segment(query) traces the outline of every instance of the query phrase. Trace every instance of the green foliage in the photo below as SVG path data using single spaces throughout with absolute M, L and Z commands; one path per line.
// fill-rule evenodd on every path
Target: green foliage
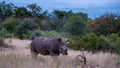
M 24 18 L 32 16 L 31 15 L 29 11 L 28 11 L 26 7 L 18 7 L 14 10 L 15 12 L 15 16 L 19 18 Z
M 94 20 L 93 21 L 93 22 L 90 27 L 91 29 L 92 27 L 92 31 L 98 35 L 102 35 L 100 34 L 105 35 L 110 35 L 112 33 L 120 33 L 119 31 L 120 29 L 119 30 L 120 25 L 119 21 L 120 23 L 120 16 L 115 14 L 105 14 L 99 17 Z
M 23 39 L 33 39 L 36 37 L 66 37 L 66 35 L 63 35 L 64 34 L 66 34 L 72 36 L 71 38 L 72 42 L 70 42 L 69 47 L 74 49 L 81 50 L 86 50 L 94 52 L 102 51 L 106 51 L 120 53 L 120 41 L 119 43 L 120 37 L 120 15 L 112 14 L 105 14 L 95 19 L 88 19 L 88 15 L 80 12 L 78 13 L 74 13 L 71 11 L 65 11 L 55 10 L 51 13 L 46 12 L 48 11 L 43 12 L 42 8 L 36 4 L 30 4 L 26 7 L 14 6 L 14 4 L 10 3 L 8 4 L 4 1 L 0 3 L 0 37 L 6 38 L 11 37 L 17 37 Z M 93 33 L 88 34 L 88 30 Z M 26 18 L 33 18 L 31 19 L 24 19 Z M 40 31 L 40 27 L 42 28 Z M 62 34 L 62 32 L 64 32 L 64 33 Z M 115 34 L 112 33 L 117 33 Z
M 54 10 L 53 14 L 57 17 L 59 18 L 57 19 L 61 19 L 65 16 L 66 12 L 64 11 Z
M 42 36 L 42 31 L 41 30 L 37 30 L 35 31 L 31 34 L 30 39 L 36 39 L 34 38 L 38 37 Z
M 20 20 L 16 18 L 10 18 L 6 19 L 1 25 L 1 28 L 4 28 L 7 32 L 11 33 L 15 33 L 16 26 L 20 24 Z
M 15 34 L 14 33 L 10 33 L 8 32 L 4 29 L 0 29 L 0 37 L 7 38 L 11 37 L 15 37 Z
M 45 25 L 45 30 L 49 30 L 47 31 L 51 30 L 55 30 L 59 32 L 64 31 L 64 25 L 65 23 L 69 18 L 70 17 L 75 14 L 71 11 L 66 12 L 66 11 L 55 10 L 51 13 L 53 14 L 48 14 L 48 16 L 46 16 L 47 19 L 44 25 Z
M 111 34 L 111 35 L 106 38 L 108 38 L 108 42 L 110 47 L 108 48 L 113 52 L 115 52 L 120 53 L 119 49 L 120 51 L 120 40 L 119 42 L 120 38 L 118 34 Z
M 66 36 L 62 34 L 55 31 L 44 31 L 39 30 L 35 31 L 31 34 L 30 39 L 33 39 L 37 37 L 50 37 L 48 38 L 57 37 L 64 37 Z
M 116 34 L 111 34 L 111 35 L 106 37 L 102 35 L 100 36 L 95 35 L 95 34 L 92 33 L 86 36 L 82 36 L 82 37 L 75 36 L 70 39 L 72 39 L 72 43 L 71 41 L 68 46 L 73 49 L 78 50 L 86 50 L 94 52 L 93 53 L 101 51 L 113 52 L 120 53 L 119 49 L 120 51 L 120 41 L 119 43 L 120 37 Z
M 29 8 L 32 18 L 33 17 L 38 17 L 43 18 L 41 16 L 42 8 L 35 3 L 36 4 L 30 4 L 26 6 Z
M 87 27 L 86 20 L 83 19 L 81 15 L 75 15 L 71 17 L 66 23 L 64 27 L 65 30 L 68 34 L 81 36 L 86 34 L 87 32 Z
M 29 33 L 29 31 L 33 31 L 39 29 L 40 29 L 40 28 L 37 23 L 36 24 L 33 20 L 29 19 L 26 19 L 18 25 L 16 29 L 16 35 L 19 36 L 17 37 L 22 39 L 24 37 L 22 36 Z
M 30 37 L 33 31 L 28 31 L 28 33 L 26 34 L 22 34 L 22 36 L 16 36 L 21 39 L 30 39 Z M 20 38 L 20 37 L 21 37 L 22 38 Z
M 44 31 L 42 34 L 43 37 L 50 37 L 48 38 L 57 37 L 61 37 L 65 36 L 60 33 L 53 31 Z
M 12 3 L 8 4 L 4 1 L 0 3 L 0 18 L 3 20 L 8 17 L 11 17 L 13 14 L 14 5 Z
M 56 17 L 52 17 L 47 19 L 49 21 L 44 23 L 45 30 L 49 30 L 47 31 L 52 30 L 56 30 L 60 28 L 58 27 L 60 23 L 59 19 L 56 18 Z
M 89 20 L 88 19 L 88 15 L 84 13 L 80 12 L 76 13 L 75 15 L 81 16 L 81 20 L 82 19 L 85 21 Z

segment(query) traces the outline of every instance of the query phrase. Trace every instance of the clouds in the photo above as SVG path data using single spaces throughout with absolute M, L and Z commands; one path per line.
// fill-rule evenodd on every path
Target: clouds
M 46 5 L 46 7 L 48 3 L 49 6 L 47 7 L 51 8 L 49 7 L 54 8 L 88 8 L 101 7 L 108 7 L 117 6 L 115 5 L 120 6 L 119 4 L 120 2 L 119 0 L 96 0 L 98 1 L 94 0 L 58 0 L 60 1 L 56 0 L 57 1 L 53 0 L 49 0 L 47 4 Z M 41 2 L 39 2 L 40 4 L 43 3 L 41 4 L 45 3 L 44 1 L 46 0 L 41 0 Z M 46 4 L 44 4 L 44 5 L 45 5 Z
M 5 0 L 6 2 L 10 2 L 18 4 L 23 4 L 36 3 L 41 6 L 47 8 L 59 8 L 57 9 L 62 8 L 88 8 L 101 7 L 105 7 L 116 6 L 120 6 L 120 0 L 18 0 L 20 1 L 16 0 Z

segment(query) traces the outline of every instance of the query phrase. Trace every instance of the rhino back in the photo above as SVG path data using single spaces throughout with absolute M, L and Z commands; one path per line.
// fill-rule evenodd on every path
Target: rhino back
M 54 43 L 53 39 L 47 38 L 38 38 L 34 40 L 35 48 L 37 52 L 41 53 L 45 52 L 49 52 L 53 49 L 55 48 L 55 41 Z
M 59 55 L 60 54 L 59 50 L 59 46 L 60 45 L 56 44 L 56 42 L 54 38 L 37 38 L 32 41 L 33 42 L 33 46 L 34 50 L 35 51 L 44 55 L 50 55 L 50 52 L 54 52 L 52 53 L 57 54 Z

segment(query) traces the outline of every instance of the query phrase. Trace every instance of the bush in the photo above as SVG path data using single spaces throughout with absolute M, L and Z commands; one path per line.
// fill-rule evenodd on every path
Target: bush
M 37 30 L 33 32 L 30 37 L 31 40 L 36 39 L 34 38 L 38 37 L 42 36 L 42 31 L 41 30 Z
M 6 19 L 1 25 L 2 30 L 3 28 L 9 33 L 15 33 L 16 26 L 20 24 L 20 20 L 16 18 L 10 18 Z
M 106 37 L 102 35 L 100 36 L 98 36 L 92 33 L 88 34 L 90 35 L 80 37 L 76 36 L 75 36 L 71 38 L 72 40 L 73 41 L 69 43 L 69 47 L 76 50 L 85 50 L 93 52 L 93 53 L 101 51 L 105 52 L 105 51 L 109 52 L 113 52 L 120 53 L 119 49 L 120 51 L 120 41 L 119 43 L 120 37 L 116 34 L 111 34 L 111 35 Z
M 118 34 L 111 34 L 111 35 L 106 38 L 108 38 L 109 48 L 112 52 L 115 52 L 120 53 L 119 49 L 120 51 L 120 38 Z
M 23 39 L 23 36 L 29 34 L 31 30 L 32 31 L 33 31 L 41 28 L 39 26 L 37 23 L 30 19 L 26 19 L 18 25 L 16 29 L 16 34 L 18 37 L 19 38 Z
M 66 32 L 71 35 L 78 35 L 79 36 L 86 35 L 87 31 L 86 19 L 85 21 L 81 16 L 77 15 L 73 16 L 66 22 L 66 23 L 64 27 L 65 31 Z
M 15 37 L 15 34 L 14 33 L 10 33 L 6 30 L 4 29 L 0 29 L 0 37 L 6 38 L 11 37 Z
M 98 35 L 102 35 L 100 34 L 105 35 L 106 35 L 106 36 L 111 34 L 114 33 L 118 33 L 119 35 L 120 31 L 119 33 L 120 29 L 119 26 L 120 28 L 120 22 L 119 24 L 120 20 L 120 15 L 112 14 L 105 14 L 99 17 L 94 20 L 91 21 L 92 24 L 90 25 L 90 29 L 95 33 Z
M 62 34 L 55 31 L 44 31 L 39 30 L 35 31 L 31 34 L 30 39 L 34 39 L 36 37 L 50 37 L 48 38 L 57 37 L 64 37 L 66 36 Z
M 53 31 L 44 31 L 43 33 L 42 31 L 42 36 L 45 37 L 50 37 L 48 38 L 55 37 L 63 37 L 63 35 L 61 33 Z
M 78 36 L 71 38 L 74 39 L 74 42 L 70 43 L 69 45 L 72 47 L 74 47 L 74 49 L 80 50 L 84 50 L 82 49 L 94 52 L 96 51 L 103 50 L 104 52 L 104 47 L 106 47 L 106 45 L 105 41 L 104 36 L 99 37 L 92 33 L 87 36 L 78 37 Z M 102 46 L 101 47 L 101 45 L 102 45 Z M 76 47 L 75 48 L 75 46 L 76 46 Z

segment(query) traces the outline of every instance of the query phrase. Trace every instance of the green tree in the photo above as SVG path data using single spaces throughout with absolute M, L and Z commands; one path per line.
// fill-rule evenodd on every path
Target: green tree
M 30 19 L 25 19 L 25 20 L 21 22 L 22 23 L 18 25 L 16 29 L 16 34 L 19 38 L 23 39 L 23 38 L 25 34 L 29 34 L 30 31 L 33 31 L 41 28 L 39 26 L 37 23 Z
M 65 23 L 69 18 L 70 16 L 74 14 L 72 11 L 66 11 L 54 10 L 51 15 L 49 15 L 48 19 L 47 17 L 47 22 L 45 24 L 46 27 L 49 27 L 48 30 L 55 30 L 59 32 L 59 31 L 63 31 L 63 27 Z
M 105 35 L 110 35 L 112 33 L 119 33 L 119 30 L 120 24 L 118 20 L 119 20 L 119 16 L 115 14 L 106 14 L 104 15 L 103 15 L 95 19 L 95 21 L 94 26 L 95 24 L 94 32 L 98 35 L 102 34 Z
M 69 19 L 65 24 L 64 28 L 65 32 L 69 33 L 68 34 L 81 36 L 86 34 L 87 32 L 87 22 L 85 17 L 84 19 L 82 15 L 81 17 L 81 13 L 80 15 L 78 14 L 71 16 L 71 18 L 69 18 Z
M 53 14 L 59 19 L 63 19 L 63 17 L 64 17 L 66 12 L 65 11 L 55 10 L 54 9 Z
M 32 15 L 32 17 L 38 17 L 42 18 L 42 10 L 43 12 L 42 8 L 35 3 L 36 4 L 31 4 L 27 5 L 28 8 Z
M 16 18 L 9 18 L 5 20 L 1 25 L 1 29 L 5 29 L 8 33 L 15 33 L 16 26 L 20 24 L 20 20 Z
M 12 3 L 8 4 L 4 1 L 0 3 L 0 18 L 3 20 L 7 18 L 12 16 L 14 12 L 13 9 L 14 11 L 14 5 Z
M 28 11 L 26 7 L 18 7 L 14 10 L 15 12 L 15 16 L 19 18 L 26 18 L 31 16 L 30 12 Z

